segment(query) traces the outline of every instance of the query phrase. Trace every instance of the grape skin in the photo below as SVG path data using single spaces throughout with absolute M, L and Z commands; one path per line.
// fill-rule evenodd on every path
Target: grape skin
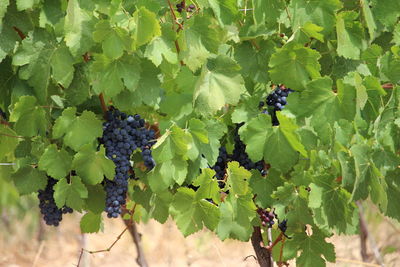
M 46 187 L 44 190 L 39 190 L 38 193 L 39 205 L 40 211 L 43 216 L 43 218 L 47 225 L 58 226 L 62 219 L 62 215 L 68 213 L 72 213 L 73 209 L 69 207 L 65 206 L 62 209 L 58 208 L 55 202 L 53 194 L 54 194 L 54 186 L 58 181 L 53 178 L 48 176 L 48 179 Z
M 105 145 L 106 152 L 106 156 L 114 162 L 115 166 L 115 175 L 113 180 L 105 180 L 104 184 L 106 192 L 106 206 L 105 210 L 109 218 L 117 218 L 122 211 L 120 207 L 126 204 L 126 195 L 128 188 L 128 179 L 134 177 L 133 170 L 130 161 L 131 154 L 140 147 L 145 166 L 150 170 L 155 167 L 155 162 L 151 154 L 151 148 L 154 144 L 155 134 L 154 130 L 148 130 L 144 128 L 145 124 L 145 120 L 138 114 L 130 116 L 112 107 L 105 116 L 107 121 L 103 125 L 103 135 L 100 142 Z

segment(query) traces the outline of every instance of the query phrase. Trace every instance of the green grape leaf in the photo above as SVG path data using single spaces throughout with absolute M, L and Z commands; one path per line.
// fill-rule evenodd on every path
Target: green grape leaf
M 105 150 L 102 146 L 99 151 L 95 151 L 91 145 L 84 145 L 78 152 L 74 157 L 72 164 L 77 173 L 82 179 L 86 184 L 94 185 L 102 182 L 105 175 L 108 179 L 113 180 L 115 173 L 115 166 L 113 162 L 105 156 Z
M 368 197 L 369 192 L 373 202 L 377 204 L 384 210 L 387 205 L 388 201 L 386 191 L 387 186 L 383 176 L 373 162 L 369 159 L 370 151 L 370 146 L 366 144 L 356 144 L 351 147 L 350 150 L 354 158 L 355 168 L 355 172 L 356 174 L 354 188 L 352 194 L 352 200 L 364 199 Z
M 0 3 L 0 31 L 2 28 L 2 21 L 5 14 L 6 14 L 7 8 L 9 4 L 9 0 L 5 0 Z
M 74 73 L 74 69 L 73 64 L 74 64 L 74 60 L 68 48 L 64 46 L 60 46 L 59 48 L 55 50 L 50 60 L 50 65 L 52 68 L 52 76 L 54 80 L 63 86 L 67 87 L 71 84 L 73 77 Z
M 324 36 L 320 33 L 323 29 L 323 28 L 319 26 L 309 22 L 307 22 L 294 33 L 293 37 L 288 40 L 289 42 L 293 38 L 296 42 L 301 43 L 306 43 L 313 39 L 320 40 L 318 41 L 324 42 Z
M 263 24 L 272 25 L 276 24 L 281 12 L 285 6 L 285 5 L 282 1 L 270 0 L 252 0 L 253 10 L 253 18 L 256 26 L 258 24 Z
M 81 116 L 77 117 L 76 114 L 76 107 L 71 107 L 64 110 L 62 114 L 56 121 L 53 128 L 53 137 L 57 139 L 63 137 L 64 143 L 68 146 L 77 151 L 84 145 L 93 143 L 96 139 L 102 135 L 102 125 L 101 121 L 96 118 L 95 114 L 90 111 L 83 111 Z
M 89 97 L 89 93 L 90 88 L 89 81 L 87 73 L 87 68 L 86 68 L 82 65 L 80 65 L 75 71 L 74 76 L 71 83 L 69 87 L 65 89 L 65 97 L 67 101 L 73 105 L 79 105 L 85 102 Z
M 337 80 L 337 94 L 332 89 L 333 86 L 332 81 L 329 77 L 323 77 L 310 82 L 307 86 L 307 89 L 301 93 L 300 98 L 298 94 L 291 94 L 288 98 L 289 103 L 288 108 L 289 109 L 300 118 L 314 115 L 315 121 L 321 123 L 325 122 L 332 123 L 342 118 L 345 118 L 351 120 L 354 118 L 356 111 L 356 89 L 352 86 L 344 84 L 341 80 Z M 317 121 L 321 117 L 325 119 Z
M 26 166 L 21 168 L 16 172 L 12 174 L 12 178 L 16 187 L 21 195 L 29 194 L 45 188 L 47 183 L 47 178 L 45 172 L 43 172 L 29 166 Z
M 234 161 L 230 162 L 228 162 L 226 171 L 227 173 L 227 179 L 226 186 L 232 194 L 237 195 L 244 195 L 248 194 L 249 190 L 249 180 L 251 176 L 251 173 L 243 167 L 240 166 L 238 162 Z
M 287 87 L 297 90 L 303 90 L 306 88 L 306 84 L 311 80 L 320 77 L 320 73 L 319 72 L 321 68 L 318 60 L 320 57 L 319 53 L 303 45 L 297 44 L 291 42 L 286 45 L 275 52 L 271 57 L 269 64 L 270 69 L 269 72 L 274 83 L 279 84 L 283 83 Z
M 359 59 L 360 55 L 360 51 L 362 47 L 362 41 L 364 38 L 364 33 L 363 28 L 360 22 L 356 21 L 358 13 L 351 11 L 343 11 L 338 14 L 336 26 L 338 39 L 338 45 L 337 49 L 338 55 L 351 59 Z
M 191 189 L 182 187 L 178 189 L 170 208 L 170 212 L 176 222 L 178 227 L 185 237 L 196 232 L 203 229 L 204 226 L 211 230 L 213 230 L 217 227 L 219 219 L 219 212 L 218 207 L 204 199 L 196 199 L 195 192 Z
M 290 2 L 288 12 L 293 16 L 291 19 L 293 29 L 301 27 L 307 23 L 312 23 L 319 26 L 323 27 L 323 32 L 329 34 L 334 28 L 336 17 L 336 11 L 342 7 L 342 4 L 340 0 L 328 0 L 324 1 L 314 0 L 296 0 Z
M 396 1 L 386 0 L 372 0 L 371 3 L 373 7 L 372 10 L 374 17 L 384 25 L 387 26 L 392 26 L 396 23 L 398 18 L 400 15 L 400 3 Z
M 345 190 L 340 188 L 335 188 L 328 184 L 324 180 L 324 184 L 321 187 L 317 185 L 313 184 L 310 185 L 311 190 L 309 200 L 309 207 L 317 209 L 322 207 L 328 223 L 329 227 L 333 228 L 337 228 L 339 233 L 346 233 L 347 225 L 352 225 L 352 219 L 353 213 L 355 209 L 354 205 L 349 205 L 351 194 Z
M 141 75 L 141 68 L 140 63 L 135 57 L 125 56 L 117 60 L 111 60 L 103 55 L 96 55 L 96 61 L 90 66 L 90 76 L 94 91 L 98 94 L 103 93 L 110 97 L 113 97 L 119 94 L 126 87 L 129 91 L 133 92 L 137 89 Z
M 306 266 L 325 267 L 326 265 L 325 261 L 334 262 L 336 257 L 334 248 L 333 244 L 325 242 L 325 238 L 328 237 L 324 235 L 323 232 L 316 227 L 313 227 L 311 237 L 304 232 L 296 234 L 292 239 L 285 243 L 285 248 L 289 251 L 296 251 L 301 250 L 301 254 L 296 260 L 296 266 Z
M 250 180 L 250 187 L 254 195 L 256 196 L 254 201 L 256 205 L 265 208 L 271 207 L 274 200 L 271 195 L 278 187 L 283 185 L 283 181 L 280 177 L 280 173 L 274 169 L 269 169 L 267 177 L 262 177 L 259 171 L 252 171 L 252 177 Z
M 245 92 L 244 82 L 242 77 L 239 73 L 239 66 L 231 59 L 225 56 L 219 56 L 215 59 L 209 60 L 208 64 L 203 67 L 201 74 L 195 86 L 193 98 L 193 103 L 197 111 L 202 114 L 213 114 L 227 104 L 232 104 L 234 105 L 238 103 L 241 95 Z
M 379 46 L 375 44 L 372 44 L 372 45 L 362 52 L 361 59 L 365 61 L 370 71 L 373 75 L 378 75 L 379 70 L 377 62 L 382 55 L 382 48 Z
M 33 8 L 35 6 L 33 5 L 37 5 L 40 1 L 41 0 L 18 0 L 16 1 L 17 9 L 20 11 Z
M 216 230 L 218 237 L 222 240 L 229 238 L 237 239 L 243 241 L 248 241 L 253 231 L 252 221 L 256 216 L 256 207 L 252 199 L 253 195 L 249 194 L 242 196 L 239 198 L 235 197 L 233 194 L 229 194 L 225 201 L 220 204 L 220 218 L 218 226 Z
M 38 135 L 45 135 L 47 125 L 45 112 L 43 108 L 37 105 L 37 101 L 35 97 L 31 96 L 21 96 L 16 104 L 10 117 L 10 121 L 15 123 L 14 128 L 17 134 L 24 136 L 30 137 Z
M 201 39 L 201 36 L 194 30 L 189 29 L 184 31 L 178 36 L 178 40 L 179 46 L 181 50 L 179 56 L 186 64 L 188 68 L 194 72 L 200 68 L 206 61 L 210 54 L 210 53 L 206 48 Z
M 132 200 L 141 205 L 149 212 L 149 216 L 153 217 L 156 220 L 161 223 L 165 223 L 168 218 L 169 214 L 169 208 L 173 199 L 173 195 L 168 191 L 161 192 L 157 193 L 154 193 L 148 188 L 143 191 L 137 188 L 135 188 L 134 192 L 131 196 Z
M 235 59 L 241 67 L 241 74 L 243 77 L 247 77 L 254 81 L 254 82 L 265 83 L 269 82 L 269 75 L 266 66 L 267 66 L 275 46 L 273 42 L 269 41 L 270 42 L 263 42 L 259 45 L 261 49 L 254 49 L 249 42 L 245 42 L 238 45 L 235 49 Z
M 153 157 L 157 163 L 162 163 L 170 160 L 176 157 L 182 157 L 186 156 L 192 142 L 192 136 L 187 132 L 183 130 L 176 125 L 174 125 L 168 130 L 167 130 L 165 134 L 158 139 L 156 144 L 153 147 Z
M 65 41 L 71 52 L 75 56 L 80 56 L 87 52 L 93 46 L 94 42 L 92 38 L 92 34 L 94 30 L 95 20 L 91 13 L 81 8 L 82 3 L 77 0 L 70 0 L 68 4 L 64 21 L 64 27 Z
M 360 3 L 362 5 L 362 9 L 363 15 L 365 19 L 366 24 L 368 28 L 370 39 L 371 41 L 375 39 L 376 35 L 377 25 L 376 25 L 374 17 L 371 10 L 369 0 L 364 0 L 360 1 Z
M 386 209 L 385 214 L 390 217 L 400 220 L 400 208 L 398 204 L 397 206 L 398 201 L 400 201 L 400 184 L 398 181 L 398 173 L 394 172 L 390 172 L 386 177 L 388 187 L 387 188 L 387 193 L 389 201 Z
M 94 233 L 99 232 L 102 226 L 102 219 L 101 214 L 97 214 L 89 212 L 88 211 L 81 219 L 80 224 L 80 228 L 83 234 L 84 233 Z
M 246 151 L 254 162 L 261 160 L 263 158 L 275 168 L 284 171 L 289 170 L 298 160 L 299 153 L 305 157 L 307 157 L 307 152 L 301 143 L 296 131 L 298 127 L 292 120 L 280 114 L 277 115 L 280 122 L 279 127 L 271 127 L 271 122 L 269 116 L 261 114 L 239 129 L 239 133 L 243 141 L 246 145 Z
M 153 62 L 154 65 L 158 67 L 162 62 L 164 60 L 168 61 L 169 63 L 174 64 L 178 63 L 178 56 L 176 52 L 176 48 L 174 46 L 174 40 L 176 39 L 176 35 L 175 31 L 173 31 L 170 23 L 162 23 L 162 35 L 153 39 L 146 47 L 146 51 L 143 55 Z
M 54 199 L 57 206 L 61 208 L 65 205 L 77 211 L 81 211 L 84 205 L 84 199 L 88 197 L 88 190 L 82 182 L 80 176 L 70 176 L 70 181 L 69 184 L 66 178 L 60 179 L 54 187 Z
M 157 18 L 155 14 L 144 7 L 141 7 L 137 10 L 136 10 L 132 17 L 132 25 L 130 25 L 132 33 L 132 36 L 134 40 L 134 49 L 151 41 L 155 37 L 161 35 L 161 29 Z
M 215 0 L 208 0 L 207 2 L 207 6 L 211 8 L 213 11 L 216 17 L 221 25 L 227 24 L 231 24 L 235 21 L 234 19 L 236 15 L 238 12 L 238 8 L 235 0 L 227 0 L 223 2 L 222 2 Z
M 390 81 L 394 83 L 398 83 L 400 80 L 400 59 L 392 54 L 392 53 L 387 52 L 386 54 L 381 57 L 380 61 L 381 71 Z
M 40 170 L 46 171 L 48 175 L 58 180 L 65 177 L 71 169 L 72 162 L 72 158 L 66 150 L 62 149 L 58 150 L 56 144 L 50 144 L 46 149 L 40 159 L 38 165 Z
M 193 26 L 192 24 L 189 30 L 193 30 L 199 37 L 200 35 L 201 42 L 204 46 L 209 52 L 217 54 L 219 46 L 228 38 L 226 30 L 221 27 L 218 22 L 214 17 L 209 14 L 202 13 L 204 14 L 194 16 Z
M 122 28 L 113 26 L 110 25 L 109 21 L 102 20 L 98 22 L 95 26 L 96 30 L 93 34 L 93 39 L 97 42 L 102 43 L 102 48 L 104 53 L 107 57 L 112 59 L 116 59 L 120 58 L 123 54 L 124 50 L 129 49 L 130 42 L 127 31 Z
M 40 27 L 44 28 L 48 25 L 49 25 L 54 28 L 56 28 L 65 15 L 62 5 L 62 1 L 60 0 L 44 0 L 43 3 L 42 9 L 40 11 L 39 19 L 39 23 Z
M 160 163 L 157 162 L 155 169 L 148 174 L 148 178 L 150 187 L 154 192 L 160 192 L 165 190 L 175 182 L 180 185 L 184 182 L 188 173 L 188 165 L 187 161 L 179 158 L 176 158 Z
M 1 124 L 0 125 L 0 160 L 12 157 L 14 153 L 14 151 L 17 147 L 19 142 L 18 143 L 18 138 L 15 138 L 17 135 L 14 131 L 5 125 Z
M 205 122 L 206 126 L 206 130 L 208 134 L 208 138 L 209 142 L 206 144 L 204 143 L 200 144 L 201 149 L 200 150 L 210 165 L 215 163 L 219 154 L 220 141 L 219 141 L 224 134 L 227 130 L 227 129 L 226 125 L 219 121 L 215 120 L 208 120 Z
M 89 185 L 86 185 L 88 192 L 88 196 L 86 200 L 85 198 L 87 209 L 91 212 L 96 214 L 100 214 L 104 211 L 106 198 L 106 193 L 104 190 L 102 185 L 97 185 L 93 186 Z
M 202 152 L 201 146 L 209 143 L 208 134 L 207 130 L 205 125 L 201 120 L 192 118 L 189 122 L 189 125 L 188 130 L 192 136 L 193 142 L 193 143 L 188 152 L 188 156 L 191 160 L 195 160 L 199 157 L 200 153 L 201 150 Z
M 199 186 L 199 188 L 197 189 L 195 197 L 199 200 L 202 199 L 207 199 L 211 198 L 214 202 L 218 204 L 220 201 L 220 196 L 218 182 L 214 177 L 215 175 L 215 171 L 211 169 L 207 168 L 203 169 L 200 175 L 193 180 L 193 185 L 195 186 Z
M 51 74 L 58 83 L 64 86 L 69 86 L 72 80 L 74 70 L 73 65 L 74 61 L 70 53 L 66 47 L 62 45 L 57 45 L 50 34 L 41 30 L 36 30 L 22 41 L 22 45 L 18 50 L 13 58 L 13 65 L 21 66 L 19 73 L 20 78 L 28 81 L 28 84 L 34 88 L 35 94 L 40 102 L 45 102 L 47 95 Z

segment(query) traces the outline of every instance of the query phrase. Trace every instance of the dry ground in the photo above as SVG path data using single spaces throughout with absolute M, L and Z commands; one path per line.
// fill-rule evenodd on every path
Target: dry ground
M 72 267 L 77 265 L 80 248 L 84 246 L 88 249 L 93 250 L 104 249 L 112 243 L 125 227 L 121 220 L 105 220 L 104 233 L 86 235 L 83 239 L 79 229 L 79 215 L 68 215 L 63 221 L 60 227 L 56 229 L 46 227 L 44 241 L 40 242 L 37 239 L 37 233 L 29 233 L 22 221 L 10 227 L 18 232 L 7 231 L 3 228 L 0 235 L 0 267 L 28 267 L 32 266 L 39 267 Z M 191 266 L 189 267 L 230 266 L 247 267 L 258 266 L 252 256 L 244 261 L 245 256 L 255 254 L 250 244 L 230 240 L 223 242 L 217 239 L 212 233 L 205 231 L 192 235 L 185 239 L 172 221 L 162 225 L 152 220 L 149 224 L 137 226 L 142 234 L 143 247 L 150 267 L 180 267 Z M 136 251 L 130 235 L 127 231 L 110 252 L 99 253 L 91 255 L 85 253 L 80 267 L 133 267 L 137 266 L 135 261 Z M 377 223 L 372 222 L 371 233 L 375 238 L 379 248 L 388 248 L 397 249 L 397 251 L 384 255 L 384 260 L 387 267 L 400 267 L 400 236 L 398 228 L 384 220 Z M 359 249 L 360 245 L 358 236 L 349 236 L 345 237 L 333 237 L 331 241 L 335 243 L 337 256 L 341 260 L 328 266 L 348 267 L 353 266 L 367 266 L 351 262 L 347 260 L 361 260 Z M 294 262 L 290 266 L 295 266 Z

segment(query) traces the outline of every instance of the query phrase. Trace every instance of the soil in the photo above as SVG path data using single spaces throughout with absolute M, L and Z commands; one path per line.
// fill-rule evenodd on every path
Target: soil
M 121 219 L 106 219 L 104 223 L 104 233 L 81 235 L 79 228 L 79 215 L 67 215 L 59 228 L 45 226 L 42 235 L 43 241 L 38 241 L 38 231 L 29 232 L 33 227 L 26 227 L 28 221 L 20 222 L 13 225 L 9 229 L 3 228 L 0 237 L 0 267 L 62 267 L 77 266 L 82 246 L 89 250 L 107 249 L 116 239 L 125 227 Z M 141 224 L 137 226 L 142 236 L 142 244 L 149 266 L 166 267 L 207 267 L 214 266 L 229 267 L 233 266 L 244 267 L 254 267 L 258 266 L 250 243 L 245 243 L 233 240 L 221 241 L 212 233 L 205 230 L 190 236 L 185 239 L 171 220 L 163 225 L 151 220 L 148 224 Z M 129 233 L 127 231 L 109 252 L 91 254 L 84 252 L 79 267 L 131 267 L 138 266 L 136 262 L 136 250 Z M 372 222 L 371 233 L 374 237 L 378 248 L 391 253 L 382 253 L 386 267 L 400 267 L 400 233 L 397 226 L 388 221 Z M 336 245 L 337 262 L 328 266 L 348 267 L 353 266 L 377 266 L 372 252 L 369 246 L 370 262 L 376 265 L 367 265 L 361 264 L 359 236 L 334 236 L 330 241 Z M 295 262 L 291 262 L 289 266 L 295 266 Z

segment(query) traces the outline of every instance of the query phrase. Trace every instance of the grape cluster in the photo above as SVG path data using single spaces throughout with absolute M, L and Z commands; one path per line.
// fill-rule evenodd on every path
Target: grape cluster
M 278 86 L 275 90 L 268 95 L 265 102 L 260 100 L 259 104 L 259 108 L 262 109 L 262 113 L 266 114 L 270 114 L 273 126 L 278 126 L 279 124 L 278 117 L 277 119 L 276 113 L 277 111 L 281 111 L 285 106 L 287 103 L 287 98 L 290 93 L 294 92 L 294 90 L 287 88 L 282 87 L 284 86 Z M 264 108 L 265 104 L 272 108 L 269 113 L 267 108 Z
M 294 90 L 288 89 L 286 89 L 282 87 L 277 87 L 274 91 L 269 94 L 266 99 L 266 104 L 269 106 L 273 107 L 275 111 L 281 111 L 287 103 L 287 96 L 292 92 L 294 92 Z
M 222 145 L 219 149 L 219 153 L 216 164 L 211 168 L 215 170 L 217 180 L 219 180 L 219 187 L 222 188 L 224 187 L 224 182 L 223 182 L 225 174 L 226 166 L 227 168 L 227 163 L 230 159 L 230 157 L 227 152 L 225 147 L 223 146 Z
M 276 214 L 268 208 L 269 209 L 266 209 L 258 208 L 257 211 L 261 220 L 262 226 L 265 227 L 272 227 L 272 226 L 274 223 L 274 219 L 276 218 Z
M 278 228 L 284 233 L 286 232 L 287 228 L 287 219 L 284 219 L 283 221 L 278 224 Z
M 106 151 L 106 156 L 113 161 L 116 166 L 114 180 L 105 180 L 106 200 L 106 210 L 108 218 L 116 218 L 121 212 L 121 205 L 127 203 L 125 199 L 128 187 L 128 179 L 133 173 L 130 161 L 130 155 L 140 147 L 145 166 L 149 169 L 154 168 L 155 162 L 151 154 L 151 148 L 155 143 L 155 131 L 144 128 L 145 124 L 145 120 L 140 117 L 140 115 L 129 116 L 112 107 L 106 114 L 106 121 L 103 125 L 103 135 L 100 142 L 104 144 Z
M 0 119 L 2 119 L 7 120 L 7 116 L 5 112 L 0 108 Z
M 47 225 L 58 226 L 62 219 L 62 215 L 66 213 L 72 213 L 74 209 L 65 206 L 61 209 L 57 207 L 53 196 L 54 192 L 53 186 L 58 182 L 53 177 L 48 177 L 48 181 L 45 190 L 38 190 L 38 198 L 40 202 L 39 205 L 40 211 Z
M 263 176 L 266 175 L 266 171 L 264 169 L 264 164 L 263 160 L 261 160 L 257 162 L 253 162 L 249 157 L 245 150 L 246 150 L 246 146 L 240 139 L 238 132 L 239 128 L 244 124 L 238 124 L 236 127 L 234 135 L 234 139 L 235 143 L 232 157 L 232 160 L 239 162 L 240 165 L 248 170 L 257 169 Z
M 177 10 L 180 14 L 182 12 L 185 7 L 185 2 L 183 1 L 177 4 L 176 5 Z M 190 5 L 186 7 L 186 11 L 188 12 L 192 12 L 196 9 L 195 5 L 191 4 Z

